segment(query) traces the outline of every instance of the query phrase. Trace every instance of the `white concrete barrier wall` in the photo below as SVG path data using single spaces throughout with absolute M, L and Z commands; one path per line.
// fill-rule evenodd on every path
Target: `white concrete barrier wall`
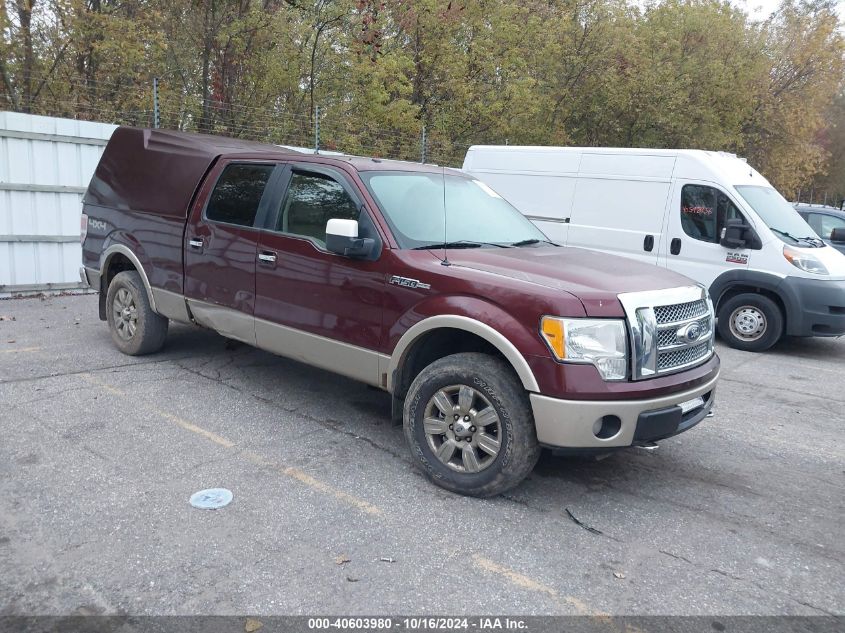
M 81 261 L 80 228 L 81 200 L 105 146 L 117 125 L 6 112 L 0 112 L 0 298 L 20 292 L 81 288 L 79 276 Z

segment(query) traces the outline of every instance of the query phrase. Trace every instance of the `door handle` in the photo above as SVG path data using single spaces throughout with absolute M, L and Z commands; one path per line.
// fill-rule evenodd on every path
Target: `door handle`
M 670 247 L 670 251 L 672 255 L 678 255 L 680 252 L 682 243 L 680 238 L 674 238 L 671 242 Z
M 644 239 L 643 247 L 645 251 L 650 252 L 653 250 L 654 244 L 654 235 L 646 235 Z
M 190 237 L 189 242 L 190 247 L 197 249 L 202 249 L 204 243 L 202 238 L 191 238 Z
M 274 253 L 265 251 L 258 254 L 258 261 L 271 264 L 275 264 L 278 256 Z

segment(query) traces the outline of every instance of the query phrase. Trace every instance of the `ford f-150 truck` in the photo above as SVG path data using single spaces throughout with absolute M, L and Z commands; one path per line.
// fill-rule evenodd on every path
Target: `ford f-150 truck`
M 108 143 L 83 200 L 83 280 L 99 292 L 99 317 L 108 323 L 114 343 L 125 354 L 153 353 L 164 345 L 169 321 L 195 324 L 268 351 L 356 379 L 392 393 L 394 419 L 402 421 L 410 452 L 424 474 L 437 485 L 465 495 L 490 496 L 515 486 L 532 471 L 543 446 L 562 452 L 605 452 L 622 447 L 645 446 L 687 430 L 705 418 L 713 404 L 720 363 L 714 349 L 714 311 L 705 290 L 681 275 L 631 260 L 555 244 L 488 186 L 462 172 L 429 165 L 358 157 L 310 154 L 239 140 L 159 130 L 120 127 Z

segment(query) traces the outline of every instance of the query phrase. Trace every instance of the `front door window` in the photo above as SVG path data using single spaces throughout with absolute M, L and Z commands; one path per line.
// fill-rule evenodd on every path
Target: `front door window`
M 715 188 L 702 185 L 686 185 L 682 188 L 681 199 L 681 222 L 684 232 L 695 239 L 706 242 L 719 243 L 722 229 L 726 226 L 727 220 L 734 219 L 744 220 L 741 213 L 726 194 Z
M 325 248 L 326 226 L 329 219 L 359 219 L 360 208 L 351 198 L 340 183 L 326 175 L 310 172 L 294 171 L 282 209 L 277 221 L 276 230 L 283 233 L 310 238 L 321 248 Z

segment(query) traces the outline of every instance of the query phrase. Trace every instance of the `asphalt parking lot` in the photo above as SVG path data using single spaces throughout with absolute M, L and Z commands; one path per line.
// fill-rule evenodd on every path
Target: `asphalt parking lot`
M 67 614 L 686 614 L 842 614 L 845 610 L 843 520 L 845 513 L 845 340 L 788 340 L 762 356 L 719 347 L 723 368 L 714 417 L 651 452 L 631 449 L 599 461 L 544 456 L 531 478 L 507 496 L 483 501 L 455 496 L 429 485 L 412 467 L 400 428 L 390 425 L 388 396 L 362 385 L 192 328 L 172 325 L 165 351 L 149 357 L 124 357 L 112 346 L 106 325 L 97 319 L 95 295 L 0 301 L 0 615 Z M 235 500 L 223 510 L 192 509 L 187 498 L 198 489 L 220 486 L 233 490 Z

